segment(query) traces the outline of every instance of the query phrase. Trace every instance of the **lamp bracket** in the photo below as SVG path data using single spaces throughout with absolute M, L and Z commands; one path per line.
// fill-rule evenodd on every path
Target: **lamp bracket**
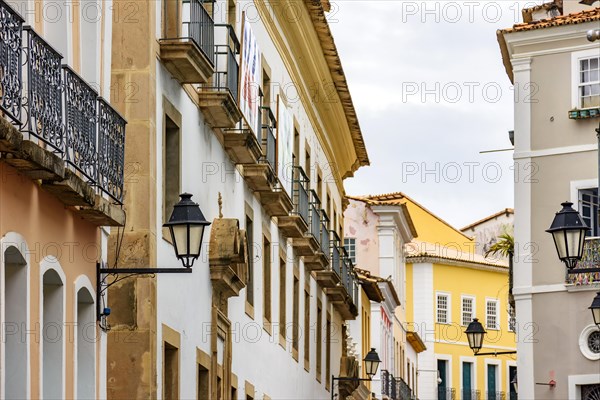
M 97 261 L 96 268 L 96 299 L 97 321 L 101 321 L 102 317 L 107 316 L 104 312 L 101 306 L 101 297 L 109 287 L 120 281 L 136 275 L 153 275 L 159 273 L 191 273 L 193 268 L 113 268 L 103 267 L 101 263 Z M 115 277 L 115 278 L 111 283 L 106 283 L 106 276 L 108 275 Z M 125 276 L 118 276 L 121 274 Z
M 473 355 L 478 356 L 492 356 L 497 357 L 495 356 L 502 355 L 517 354 L 517 351 L 493 351 L 495 352 L 491 352 L 477 353 Z

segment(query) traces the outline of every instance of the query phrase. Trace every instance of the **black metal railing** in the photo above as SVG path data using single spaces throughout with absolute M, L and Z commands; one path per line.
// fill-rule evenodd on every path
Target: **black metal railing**
M 79 75 L 68 66 L 64 66 L 65 122 L 65 130 L 67 142 L 66 161 L 81 173 L 91 182 L 96 180 L 98 169 L 96 119 L 98 95 Z
M 126 122 L 110 104 L 100 97 L 91 86 L 67 65 L 61 65 L 62 56 L 30 27 L 22 27 L 23 21 L 4 1 L 0 1 L 0 107 L 7 118 L 32 140 L 33 139 L 66 161 L 68 167 L 86 179 L 90 185 L 119 203 L 123 201 L 125 126 Z M 23 61 L 20 54 L 27 55 Z
M 390 397 L 393 399 L 397 399 L 397 378 L 392 375 L 390 375 L 390 380 L 389 378 L 390 386 Z
M 321 209 L 320 212 L 321 216 L 321 220 L 320 222 L 321 226 L 320 230 L 321 238 L 320 240 L 321 250 L 328 259 L 330 255 L 330 235 L 329 231 L 327 227 L 329 223 L 329 218 L 325 210 Z
M 389 371 L 388 371 L 384 369 L 382 370 L 381 371 L 381 392 L 382 396 L 385 396 L 390 397 L 390 391 L 391 393 L 390 386 L 390 376 Z
M 473 389 L 461 389 L 461 400 L 480 400 L 480 398 L 481 394 L 479 390 Z
M 443 387 L 438 386 L 438 400 L 454 400 L 456 395 L 456 391 L 455 388 Z
M 23 130 L 33 135 L 49 146 L 56 152 L 61 153 L 65 151 L 65 141 L 62 104 L 63 82 L 61 65 L 63 56 L 51 46 L 30 27 L 24 27 L 27 34 L 26 59 L 27 73 L 25 82 L 26 86 L 27 100 L 25 104 L 25 112 Z
M 320 212 L 321 202 L 318 196 L 314 190 L 311 190 L 310 216 L 310 233 L 319 244 L 321 240 L 320 227 L 321 227 L 320 222 L 321 215 Z
M 310 220 L 310 208 L 309 191 L 310 181 L 303 169 L 299 166 L 293 166 L 293 199 L 294 208 L 293 212 L 301 216 L 305 223 L 308 225 Z
M 214 22 L 212 17 L 208 12 L 203 5 L 204 2 L 199 0 L 182 0 L 182 31 L 181 38 L 191 40 L 204 54 L 211 63 L 214 63 L 214 53 L 215 49 L 214 40 Z
M 22 79 L 22 48 L 23 26 L 24 21 L 22 17 L 2 0 L 0 0 L 0 109 L 17 125 L 21 125 Z
M 332 230 L 329 233 L 331 238 L 329 244 L 330 242 L 331 258 L 331 266 L 333 271 L 337 274 L 339 279 L 343 282 L 343 275 L 341 267 L 340 239 L 336 232 Z M 343 286 L 346 287 L 346 285 Z
M 238 101 L 239 85 L 238 81 L 239 69 L 239 64 L 238 59 L 240 52 L 240 43 L 233 27 L 228 24 L 215 24 L 216 41 L 220 44 L 215 45 L 214 62 L 215 68 L 215 72 L 212 79 L 212 83 L 205 87 L 209 89 L 222 90 L 228 91 L 236 102 Z
M 501 391 L 486 391 L 486 400 L 506 400 L 505 397 L 505 392 Z
M 271 167 L 273 171 L 277 171 L 276 160 L 276 141 L 274 131 L 276 128 L 276 119 L 270 107 L 261 106 L 261 120 L 262 124 L 261 135 L 259 139 L 263 146 L 263 153 L 266 161 Z
M 411 389 L 401 377 L 397 377 L 396 379 L 397 387 L 397 395 L 399 400 L 412 400 L 413 398 L 413 394 Z
M 124 174 L 124 168 L 125 128 L 126 122 L 124 118 L 103 99 L 99 98 L 98 125 L 98 184 L 105 192 L 116 201 L 121 202 L 123 198 Z

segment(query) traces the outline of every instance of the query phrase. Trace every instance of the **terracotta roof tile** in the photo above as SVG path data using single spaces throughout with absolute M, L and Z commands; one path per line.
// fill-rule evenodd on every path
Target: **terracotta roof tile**
M 503 29 L 499 32 L 505 33 L 509 33 L 527 31 L 552 27 L 582 23 L 594 21 L 600 21 L 600 7 L 596 7 L 596 8 L 575 13 L 568 14 L 526 23 L 515 24 L 512 28 Z

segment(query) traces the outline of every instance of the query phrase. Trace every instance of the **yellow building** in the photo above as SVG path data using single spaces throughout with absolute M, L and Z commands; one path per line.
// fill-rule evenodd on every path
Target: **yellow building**
M 489 356 L 475 356 L 470 348 L 464 331 L 473 318 L 478 318 L 487 331 L 481 353 L 514 351 L 516 347 L 515 335 L 509 327 L 512 323 L 508 315 L 508 265 L 499 258 L 486 258 L 475 253 L 476 244 L 473 239 L 465 235 L 401 192 L 378 196 L 369 196 L 368 199 L 387 204 L 407 207 L 418 237 L 405 246 L 406 284 L 406 320 L 410 321 L 408 329 L 418 332 L 427 349 L 418 355 L 418 399 L 504 399 L 515 398 L 513 380 L 516 373 L 516 354 Z

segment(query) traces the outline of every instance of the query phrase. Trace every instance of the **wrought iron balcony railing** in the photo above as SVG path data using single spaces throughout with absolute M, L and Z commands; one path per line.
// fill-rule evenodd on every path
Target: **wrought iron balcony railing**
M 480 400 L 481 396 L 481 392 L 479 390 L 473 389 L 462 389 L 461 392 L 461 400 Z
M 505 392 L 501 391 L 486 391 L 486 400 L 506 400 Z
M 584 246 L 584 252 L 582 260 L 577 265 L 577 269 L 594 268 L 600 268 L 600 237 L 593 237 L 591 238 L 586 238 Z M 566 279 L 567 283 L 578 285 L 587 285 L 600 282 L 600 272 L 588 273 L 572 274 L 572 275 L 567 274 Z
M 344 286 L 344 287 L 348 287 L 344 283 L 344 275 L 342 271 L 342 255 L 340 251 L 340 239 L 335 231 L 328 231 L 331 238 L 330 242 L 331 258 L 330 257 L 332 270 L 336 273 L 338 277 Z
M 23 27 L 23 20 L 5 1 L 0 0 L 0 108 L 5 116 L 28 137 L 63 159 L 71 169 L 86 179 L 89 184 L 118 203 L 122 203 L 123 196 L 125 128 L 126 122 L 114 108 L 97 94 L 95 90 L 67 65 L 62 65 L 62 56 L 30 27 Z
M 328 260 L 330 257 L 330 233 L 327 227 L 329 223 L 329 218 L 325 210 L 321 209 L 320 212 L 321 216 L 320 225 L 321 225 L 320 232 L 321 238 L 320 240 L 321 250 Z
M 443 387 L 439 386 L 441 387 L 438 387 L 438 400 L 455 400 L 456 394 L 456 390 L 455 388 Z
M 413 393 L 409 386 L 404 381 L 401 377 L 397 377 L 399 378 L 396 378 L 397 388 L 397 395 L 399 400 L 412 400 L 414 397 Z
M 294 207 L 293 212 L 300 216 L 308 226 L 310 220 L 310 208 L 309 191 L 310 181 L 303 169 L 299 166 L 293 166 L 293 192 L 292 199 Z
M 321 202 L 317 194 L 314 190 L 311 190 L 310 216 L 310 232 L 319 245 L 321 241 L 321 234 L 320 232 L 321 226 L 320 222 L 321 218 Z
M 276 141 L 274 131 L 276 128 L 276 119 L 270 107 L 261 106 L 261 119 L 262 123 L 261 136 L 259 140 L 263 145 L 263 151 L 266 162 L 270 165 L 273 171 L 277 171 L 276 160 Z
M 199 0 L 182 0 L 182 28 L 181 39 L 187 39 L 192 41 L 211 62 L 215 59 L 214 54 L 215 49 L 214 40 L 214 22 L 212 17 L 208 12 L 203 5 L 204 2 Z M 208 1 L 205 3 L 213 3 Z
M 20 125 L 21 121 L 22 84 L 23 25 L 24 21 L 22 17 L 2 0 L 0 0 L 0 108 L 13 122 Z
M 382 396 L 386 396 L 389 397 L 391 392 L 390 383 L 390 376 L 389 371 L 388 371 L 384 369 L 382 370 L 381 371 L 381 391 Z
M 228 91 L 237 103 L 239 86 L 238 88 L 239 64 L 238 59 L 240 52 L 240 43 L 233 27 L 228 24 L 215 24 L 215 30 L 216 40 L 219 44 L 215 45 L 214 56 L 215 72 L 212 79 L 212 83 L 202 86 L 208 89 L 212 89 L 220 91 Z

